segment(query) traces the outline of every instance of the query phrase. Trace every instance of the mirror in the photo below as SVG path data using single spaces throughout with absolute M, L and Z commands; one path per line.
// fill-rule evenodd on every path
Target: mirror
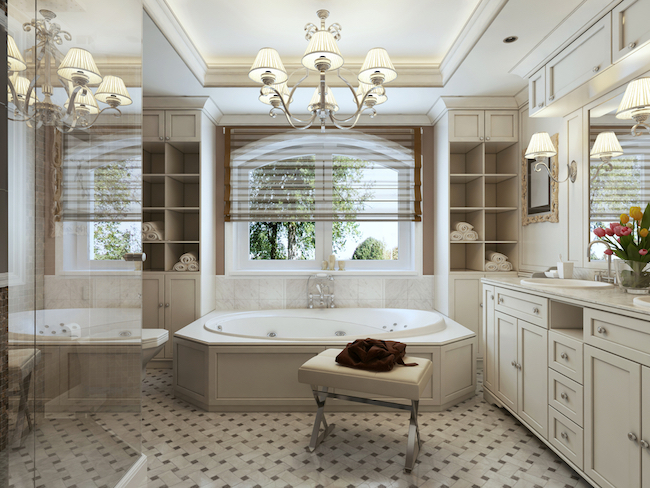
M 590 110 L 590 122 L 589 145 L 590 151 L 598 134 L 604 131 L 614 131 L 625 153 L 621 156 L 611 159 L 612 169 L 608 169 L 599 158 L 590 158 L 589 215 L 589 242 L 597 238 L 593 233 L 594 228 L 603 225 L 607 226 L 612 222 L 618 221 L 621 213 L 628 213 L 631 206 L 645 206 L 650 200 L 648 180 L 650 176 L 650 136 L 646 133 L 636 137 L 632 136 L 630 130 L 633 121 L 617 119 L 615 115 L 623 95 L 617 96 Z M 590 252 L 590 261 L 605 259 L 605 246 L 593 246 Z
M 522 225 L 540 222 L 559 222 L 558 201 L 558 192 L 559 186 L 557 182 L 552 180 L 543 168 L 539 171 L 535 171 L 536 159 L 526 159 L 522 152 L 521 182 L 522 194 Z M 557 155 L 551 158 L 546 158 L 545 162 L 552 172 L 554 177 L 558 178 L 558 160 Z M 558 133 L 550 138 L 557 151 L 558 145 Z

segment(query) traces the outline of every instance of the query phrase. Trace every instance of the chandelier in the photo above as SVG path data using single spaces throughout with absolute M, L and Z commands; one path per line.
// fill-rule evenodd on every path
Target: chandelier
M 121 78 L 114 76 L 102 77 L 91 53 L 84 49 L 72 47 L 65 56 L 57 48 L 64 40 L 71 41 L 71 35 L 54 22 L 56 14 L 48 10 L 39 10 L 44 20 L 33 19 L 23 25 L 23 30 L 28 32 L 35 28 L 36 44 L 34 49 L 35 73 L 31 80 L 26 77 L 27 65 L 12 36 L 7 35 L 8 91 L 8 101 L 13 104 L 13 116 L 10 120 L 26 122 L 29 127 L 53 126 L 63 132 L 69 132 L 75 129 L 86 129 L 91 127 L 102 113 L 108 110 L 116 111 L 115 116 L 122 116 L 118 106 L 130 105 L 132 100 Z M 67 95 L 68 99 L 62 107 L 51 100 L 54 93 L 53 80 L 53 69 L 56 74 Z M 99 85 L 94 95 L 89 87 L 93 85 Z M 36 87 L 41 89 L 42 99 L 37 98 Z M 98 101 L 109 106 L 100 110 Z
M 396 79 L 397 73 L 385 49 L 381 48 L 371 49 L 367 54 L 358 76 L 359 85 L 356 89 L 340 74 L 344 61 L 336 42 L 341 38 L 341 26 L 335 23 L 326 28 L 325 21 L 329 16 L 329 10 L 318 10 L 317 14 L 321 21 L 320 28 L 310 22 L 305 26 L 306 38 L 309 42 L 301 62 L 306 70 L 305 75 L 298 81 L 290 92 L 287 85 L 288 75 L 277 51 L 272 48 L 261 48 L 249 72 L 249 77 L 254 81 L 265 85 L 261 88 L 259 101 L 272 106 L 269 115 L 274 118 L 280 113 L 284 114 L 289 124 L 295 129 L 305 129 L 311 127 L 318 120 L 323 131 L 328 118 L 338 129 L 351 129 L 356 125 L 362 113 L 367 112 L 373 118 L 376 114 L 375 106 L 385 102 L 387 98 L 384 85 Z M 309 75 L 310 70 L 318 72 L 320 77 L 319 83 L 307 108 L 312 116 L 307 120 L 302 120 L 294 116 L 290 109 L 294 92 Z M 334 71 L 351 91 L 356 108 L 355 113 L 347 118 L 338 118 L 334 114 L 340 109 L 326 81 L 326 74 Z

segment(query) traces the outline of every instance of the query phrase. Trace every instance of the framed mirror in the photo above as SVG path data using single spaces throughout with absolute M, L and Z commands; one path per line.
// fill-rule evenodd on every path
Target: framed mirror
M 551 179 L 546 171 L 535 171 L 536 160 L 526 159 L 522 153 L 521 181 L 522 189 L 522 225 L 541 222 L 559 222 L 558 199 L 558 194 L 559 184 Z M 551 158 L 547 158 L 546 163 L 551 169 L 553 175 L 557 180 L 558 170 L 558 160 L 557 155 Z M 558 145 L 558 133 L 550 138 L 557 151 Z

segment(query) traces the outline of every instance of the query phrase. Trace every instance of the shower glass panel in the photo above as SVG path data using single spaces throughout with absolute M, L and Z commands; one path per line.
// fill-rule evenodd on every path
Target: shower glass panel
M 134 0 L 91 1 L 71 0 L 8 0 L 8 29 L 26 66 L 9 72 L 9 92 L 7 142 L 9 154 L 9 326 L 6 340 L 7 382 L 3 381 L 0 397 L 8 412 L 1 458 L 5 467 L 4 486 L 115 486 L 141 459 L 141 223 L 142 3 Z

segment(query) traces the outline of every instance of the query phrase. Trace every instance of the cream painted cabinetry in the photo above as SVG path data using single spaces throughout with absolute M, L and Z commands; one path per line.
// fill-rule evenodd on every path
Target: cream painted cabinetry
M 650 3 L 646 0 L 625 0 L 612 10 L 612 40 L 613 60 L 617 61 L 625 57 L 635 51 L 645 43 L 650 40 L 650 24 L 647 19 L 650 19 Z
M 143 113 L 142 123 L 143 129 L 143 142 L 169 141 L 170 142 L 199 142 L 201 139 L 201 115 L 199 111 L 193 110 L 148 110 Z
M 546 70 L 544 66 L 529 78 L 529 114 L 532 115 L 544 108 L 546 101 Z
M 495 304 L 494 287 L 489 285 L 483 285 L 482 290 L 482 329 L 479 334 L 480 341 L 479 346 L 483 359 L 483 379 L 484 385 L 488 388 L 494 388 L 495 371 L 494 364 L 495 364 L 494 357 L 495 351 L 494 347 L 496 334 L 495 333 L 495 317 L 494 313 L 495 309 L 494 304 Z
M 517 142 L 518 138 L 518 111 L 496 110 L 458 110 L 450 112 L 450 142 L 480 142 L 484 141 L 501 142 Z

